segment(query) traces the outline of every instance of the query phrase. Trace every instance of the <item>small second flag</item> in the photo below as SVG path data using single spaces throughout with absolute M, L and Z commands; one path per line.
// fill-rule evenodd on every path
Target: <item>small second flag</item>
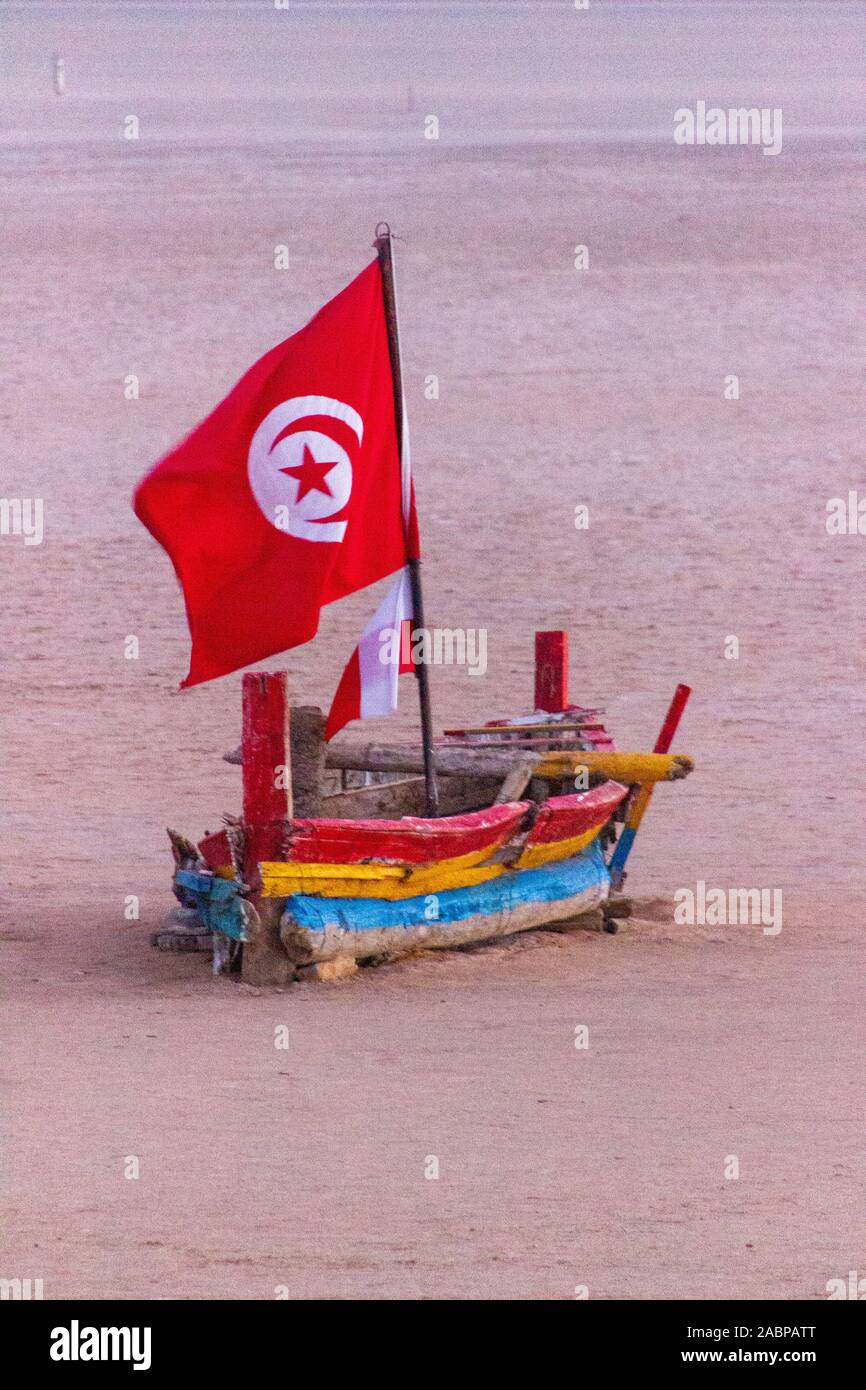
M 362 633 L 359 643 L 343 673 L 328 716 L 324 738 L 328 741 L 351 720 L 389 715 L 396 710 L 398 702 L 398 676 L 414 670 L 411 652 L 411 622 L 413 615 L 409 572 L 405 569 L 386 595 Z

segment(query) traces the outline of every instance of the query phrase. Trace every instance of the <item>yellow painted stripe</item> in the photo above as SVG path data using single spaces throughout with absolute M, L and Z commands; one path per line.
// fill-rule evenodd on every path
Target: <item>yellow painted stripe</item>
M 460 864 L 458 860 L 450 863 L 411 872 L 405 881 L 405 891 L 400 896 L 410 896 L 442 891 L 453 888 L 468 886 L 486 882 L 504 872 L 504 865 L 492 865 L 473 867 Z
M 487 882 L 504 871 L 503 865 L 481 865 L 480 861 L 491 856 L 499 846 L 493 846 L 413 870 L 386 864 L 304 863 L 274 861 L 260 863 L 264 897 L 284 897 L 297 892 L 328 897 L 358 897 L 394 900 Z M 509 868 L 524 869 L 563 859 L 575 854 L 592 842 L 599 832 L 600 826 L 577 837 L 527 847 Z M 216 869 L 218 876 L 230 879 L 234 877 L 231 866 Z
M 396 879 L 389 877 L 372 878 L 322 877 L 300 876 L 295 873 L 296 865 L 279 863 L 262 863 L 260 867 L 263 897 L 286 897 L 297 892 L 327 897 L 378 898 L 393 901 L 414 896 L 483 883 L 502 874 L 505 868 L 500 864 L 483 867 L 452 867 L 438 866 Z
M 519 869 L 532 868 L 569 857 L 577 853 L 591 843 L 598 835 L 602 827 L 598 826 L 578 836 L 569 839 L 528 846 L 516 861 L 514 867 Z
M 470 873 L 496 851 L 504 841 L 505 836 L 493 845 L 444 860 L 437 864 L 414 869 L 382 864 L 304 863 L 267 861 L 260 865 L 264 896 L 285 896 L 293 892 L 305 892 L 324 896 L 405 897 L 483 881 L 494 875 L 490 870 L 499 866 L 486 866 L 485 877 L 479 878 Z
M 401 880 L 407 875 L 403 867 L 381 864 L 353 864 L 316 862 L 308 863 L 285 863 L 281 861 L 260 864 L 261 871 L 267 870 L 269 877 L 284 873 L 308 885 L 307 891 L 316 892 L 315 882 L 320 879 L 331 880 L 369 880 L 377 882 L 390 879 Z M 227 866 L 216 869 L 217 876 L 230 879 L 234 878 L 233 870 Z
M 320 862 L 300 863 L 280 861 L 261 865 L 262 869 L 281 869 L 300 880 L 310 880 L 339 878 L 343 880 L 355 879 L 362 880 L 401 879 L 405 877 L 405 869 L 398 865 L 362 863 Z

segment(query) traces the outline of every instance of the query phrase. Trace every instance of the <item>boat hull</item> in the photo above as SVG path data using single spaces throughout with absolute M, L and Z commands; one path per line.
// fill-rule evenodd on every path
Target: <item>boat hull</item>
M 394 957 L 419 949 L 443 949 L 494 938 L 577 917 L 596 908 L 609 896 L 610 878 L 602 850 L 601 833 L 629 791 L 625 785 L 610 781 L 578 794 L 550 798 L 546 803 L 513 802 L 439 820 L 407 817 L 400 821 L 294 820 L 283 825 L 284 858 L 253 864 L 253 893 L 234 878 L 224 832 L 199 843 L 200 863 L 177 867 L 174 886 L 184 905 L 194 906 L 204 924 L 219 934 L 255 945 L 261 935 L 275 933 L 295 966 Z
M 570 858 L 536 868 L 507 873 L 488 882 L 400 900 L 325 897 L 296 893 L 287 898 L 280 925 L 280 937 L 291 959 L 299 966 L 349 957 L 357 960 L 399 956 L 418 949 L 443 949 L 517 933 L 582 915 L 601 905 L 609 895 L 610 877 L 597 839 L 584 850 Z

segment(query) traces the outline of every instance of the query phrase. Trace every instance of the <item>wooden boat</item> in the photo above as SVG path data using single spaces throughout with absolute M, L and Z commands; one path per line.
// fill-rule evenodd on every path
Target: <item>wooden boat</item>
M 628 906 L 611 902 L 610 851 L 635 789 L 686 775 L 692 763 L 680 754 L 618 754 L 596 711 L 537 711 L 532 717 L 452 732 L 436 750 L 446 813 L 437 818 L 394 812 L 412 808 L 423 795 L 423 777 L 403 775 L 419 768 L 417 752 L 370 745 L 323 745 L 320 712 L 307 708 L 289 713 L 284 674 L 246 676 L 243 749 L 226 757 L 244 769 L 244 816 L 194 845 L 173 833 L 176 895 L 194 917 L 195 931 L 212 936 L 218 969 L 226 968 L 241 945 L 246 978 L 271 983 L 340 966 L 343 974 L 358 961 L 379 961 L 422 948 L 453 947 L 572 919 L 602 907 L 609 930 Z M 272 768 L 292 767 L 291 786 L 274 794 Z M 366 786 L 345 787 L 351 768 L 365 775 Z M 592 783 L 581 791 L 568 790 L 579 773 Z M 327 792 L 324 783 L 336 774 L 340 786 Z M 311 807 L 322 814 L 294 815 Z M 334 802 L 342 814 L 327 814 Z
M 449 947 L 570 919 L 604 905 L 609 925 L 616 917 L 609 890 L 624 879 L 624 865 L 655 782 L 684 776 L 692 763 L 668 750 L 688 690 L 681 686 L 652 754 L 619 753 L 600 719 L 602 711 L 574 705 L 567 699 L 567 633 L 537 633 L 534 710 L 524 716 L 448 731 L 440 744 L 434 740 L 426 654 L 414 655 L 414 636 L 427 637 L 405 423 L 391 232 L 381 223 L 375 233 L 391 378 L 405 568 L 398 583 L 400 624 L 408 622 L 419 701 L 421 748 L 346 744 L 338 732 L 353 719 L 395 708 L 389 676 L 385 703 L 380 689 L 382 672 L 374 660 L 361 662 L 360 644 L 344 675 L 352 694 L 334 696 L 339 718 L 327 726 L 338 740 L 325 744 L 325 719 L 317 708 L 290 709 L 285 673 L 244 675 L 242 748 L 226 758 L 243 766 L 243 814 L 195 844 L 170 831 L 175 863 L 174 889 L 192 924 L 190 936 L 211 935 L 218 969 L 232 965 L 241 947 L 244 977 L 253 984 L 280 984 L 307 970 L 398 955 L 419 947 Z M 234 633 L 232 661 L 253 650 Z M 225 653 L 204 667 L 212 675 L 226 673 Z M 606 857 L 625 818 L 615 861 Z M 366 707 L 360 693 L 365 685 L 379 692 Z M 254 651 L 274 654 L 284 643 L 262 647 L 257 639 Z M 297 398 L 334 405 L 327 395 Z M 362 510 L 358 525 L 370 527 L 373 521 Z M 302 585 L 298 602 L 312 602 Z

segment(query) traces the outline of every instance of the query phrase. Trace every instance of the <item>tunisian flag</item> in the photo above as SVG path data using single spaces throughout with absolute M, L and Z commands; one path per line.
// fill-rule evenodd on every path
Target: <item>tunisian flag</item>
M 183 590 L 192 642 L 191 665 L 183 686 L 196 685 L 310 640 L 317 631 L 321 607 L 402 569 L 418 535 L 407 465 L 401 474 L 395 423 L 393 384 L 384 311 L 380 265 L 376 259 L 305 326 L 259 360 L 190 436 L 146 475 L 135 492 L 134 512 L 169 554 Z

